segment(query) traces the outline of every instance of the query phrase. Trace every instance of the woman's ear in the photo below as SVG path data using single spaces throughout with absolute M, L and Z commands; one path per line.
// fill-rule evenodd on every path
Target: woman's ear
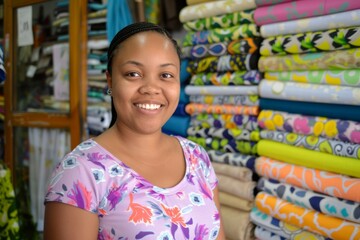
M 106 76 L 108 87 L 108 89 L 111 89 L 112 87 L 112 79 L 111 75 L 109 71 L 106 71 Z

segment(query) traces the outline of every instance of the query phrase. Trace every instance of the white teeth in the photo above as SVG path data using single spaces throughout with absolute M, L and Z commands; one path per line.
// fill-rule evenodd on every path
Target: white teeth
M 154 104 L 137 104 L 137 107 L 148 110 L 155 110 L 160 108 L 161 106 L 162 105 Z

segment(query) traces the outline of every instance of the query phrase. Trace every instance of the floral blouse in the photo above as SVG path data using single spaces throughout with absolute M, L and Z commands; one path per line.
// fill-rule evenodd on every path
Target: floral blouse
M 220 219 L 219 212 L 213 200 L 213 191 L 218 182 L 206 151 L 202 147 L 187 139 L 177 136 L 183 150 L 186 161 L 186 172 L 183 179 L 176 186 L 169 188 L 161 188 L 154 186 L 98 144 L 92 139 L 87 140 L 80 144 L 59 163 L 52 174 L 45 199 L 45 203 L 53 201 L 69 204 L 80 208 L 98 215 L 99 221 L 98 239 L 132 240 L 137 239 L 177 239 L 181 240 L 186 239 L 196 240 L 205 239 L 216 239 L 220 226 Z

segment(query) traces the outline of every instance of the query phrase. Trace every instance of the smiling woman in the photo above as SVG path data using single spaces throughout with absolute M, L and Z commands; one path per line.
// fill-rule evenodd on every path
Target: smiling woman
M 218 181 L 208 155 L 202 147 L 187 139 L 177 136 L 168 136 L 160 130 L 174 112 L 179 101 L 180 89 L 180 51 L 176 42 L 165 29 L 155 24 L 141 22 L 127 26 L 116 34 L 110 45 L 108 52 L 108 70 L 106 74 L 112 100 L 113 116 L 110 128 L 95 138 L 84 141 L 65 157 L 53 172 L 45 201 L 46 206 L 44 239 L 61 239 L 225 239 L 220 219 L 218 192 Z

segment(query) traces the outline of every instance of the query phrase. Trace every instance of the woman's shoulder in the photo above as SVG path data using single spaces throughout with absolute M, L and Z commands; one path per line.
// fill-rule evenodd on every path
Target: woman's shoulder
M 185 151 L 192 155 L 199 156 L 199 157 L 207 159 L 208 157 L 207 151 L 200 145 L 191 140 L 181 136 L 175 136 L 179 141 L 184 150 Z

